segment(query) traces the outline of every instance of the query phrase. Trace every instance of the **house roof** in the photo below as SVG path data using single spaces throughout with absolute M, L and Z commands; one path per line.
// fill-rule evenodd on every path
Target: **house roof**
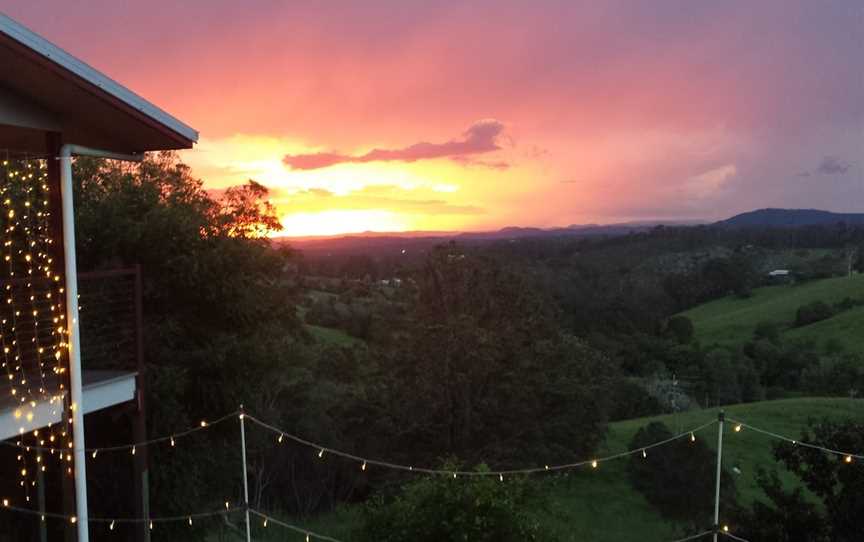
M 198 132 L 186 124 L 0 12 L 0 99 L 4 96 L 20 110 L 33 110 L 43 122 L 38 127 L 16 126 L 13 134 L 8 127 L 0 130 L 0 146 L 30 152 L 38 152 L 45 149 L 45 131 L 58 131 L 63 133 L 63 141 L 118 152 L 138 152 L 155 150 L 191 148 L 198 139 Z

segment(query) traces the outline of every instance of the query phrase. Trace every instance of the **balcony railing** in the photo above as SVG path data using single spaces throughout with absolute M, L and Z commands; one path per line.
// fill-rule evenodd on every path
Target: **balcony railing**
M 0 371 L 0 406 L 13 407 L 22 400 L 43 400 L 60 392 L 60 384 L 68 378 L 65 359 L 58 359 L 58 348 L 63 338 L 59 330 L 65 328 L 64 296 L 61 283 L 45 278 L 27 278 L 0 282 L 0 289 L 3 293 L 2 329 L 0 337 L 0 356 L 5 363 L 4 371 Z M 133 373 L 143 374 L 142 306 L 140 267 L 79 273 L 80 332 L 83 371 L 94 378 L 96 372 Z
M 142 299 L 140 267 L 136 266 L 131 268 L 79 273 L 79 297 L 82 364 L 84 370 L 92 369 L 128 371 L 143 371 Z

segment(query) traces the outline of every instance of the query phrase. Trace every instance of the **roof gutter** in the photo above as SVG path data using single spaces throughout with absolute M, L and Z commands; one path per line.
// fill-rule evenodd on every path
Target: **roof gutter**
M 86 474 L 86 460 L 83 415 L 83 379 L 81 361 L 76 253 L 72 172 L 72 155 L 89 156 L 119 160 L 139 162 L 144 158 L 142 154 L 127 155 L 70 144 L 63 144 L 60 150 L 60 177 L 62 209 L 62 224 L 65 276 L 66 325 L 68 333 L 68 346 L 73 438 L 75 494 L 78 542 L 89 542 L 89 531 Z

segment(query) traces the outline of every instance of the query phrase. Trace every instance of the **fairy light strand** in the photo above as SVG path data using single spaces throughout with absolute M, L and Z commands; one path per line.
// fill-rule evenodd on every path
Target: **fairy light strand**
M 3 185 L 3 214 L 7 219 L 3 255 L 8 265 L 9 280 L 3 293 L 9 313 L 3 315 L 0 331 L 0 345 L 3 349 L 2 365 L 10 382 L 13 397 L 20 390 L 17 401 L 34 409 L 36 399 L 59 401 L 64 386 L 60 382 L 58 395 L 50 395 L 45 374 L 46 361 L 57 361 L 52 371 L 58 377 L 65 371 L 63 350 L 68 347 L 61 277 L 52 272 L 51 243 L 49 221 L 47 173 L 44 160 L 35 169 L 30 161 L 21 169 L 7 168 L 11 164 L 6 160 L 1 163 L 9 180 L 20 181 L 20 194 L 10 194 L 15 188 Z M 361 462 L 362 471 L 373 465 L 420 473 L 471 476 L 485 475 L 496 476 L 503 482 L 505 475 L 525 474 L 563 470 L 588 465 L 596 468 L 599 463 L 639 453 L 646 458 L 646 450 L 689 436 L 692 442 L 695 433 L 717 422 L 713 421 L 660 442 L 608 456 L 568 464 L 482 473 L 471 471 L 448 471 L 437 469 L 419 468 L 365 458 L 316 444 L 280 430 L 250 416 L 252 421 L 279 434 L 294 441 L 317 449 L 319 459 L 327 452 L 337 456 Z M 26 501 L 30 503 L 29 488 L 36 482 L 28 483 L 27 474 L 46 469 L 41 451 L 59 452 L 61 462 L 70 455 L 67 446 L 27 445 L 24 440 L 28 435 L 23 432 L 16 443 L 0 442 L 34 453 L 34 464 L 30 465 L 23 452 L 18 457 Z M 139 518 L 109 518 L 91 517 L 88 521 L 108 523 L 111 531 L 117 523 L 147 523 L 152 530 L 155 522 L 187 522 L 192 525 L 194 519 L 228 514 L 246 507 L 233 507 L 227 502 L 224 510 L 165 517 Z M 171 435 L 125 445 L 85 449 L 95 459 L 99 452 L 131 450 L 133 456 L 138 447 L 167 442 L 173 447 L 176 439 L 215 425 L 237 415 L 237 410 L 220 418 Z M 323 541 L 340 542 L 335 539 L 291 525 L 255 510 L 248 510 L 265 521 L 296 531 Z M 2 509 L 57 519 L 76 523 L 76 516 L 37 511 L 12 505 L 4 499 Z M 54 424 L 49 424 L 40 441 L 39 429 L 32 431 L 35 442 L 44 442 L 45 433 L 50 434 L 49 442 L 55 442 Z M 64 415 L 60 428 L 67 427 L 60 436 L 68 437 L 69 422 Z M 23 207 L 9 195 L 23 196 Z M 46 291 L 33 285 L 47 283 Z M 50 311 L 42 306 L 47 299 Z M 16 290 L 15 285 L 20 282 L 23 288 Z M 60 444 L 71 444 L 60 438 Z M 23 326 L 33 328 L 28 333 Z M 38 395 L 33 389 L 38 383 Z
M 684 538 L 677 539 L 671 542 L 686 542 L 699 539 L 704 537 L 710 535 L 714 534 L 715 530 L 708 530 L 700 533 L 688 536 Z
M 720 533 L 724 536 L 736 541 L 741 542 L 750 542 L 749 540 L 733 534 L 729 532 L 726 530 L 721 530 Z
M 99 451 L 127 450 L 160 442 L 174 443 L 174 439 L 218 424 L 239 414 L 279 436 L 315 449 L 320 458 L 327 452 L 336 456 L 357 461 L 364 467 L 371 465 L 421 473 L 454 476 L 496 476 L 503 482 L 504 475 L 527 474 L 560 470 L 588 465 L 596 468 L 600 462 L 637 454 L 647 457 L 647 450 L 664 445 L 676 440 L 685 439 L 693 440 L 695 434 L 717 422 L 713 420 L 658 442 L 611 455 L 568 464 L 530 468 L 483 472 L 469 471 L 458 471 L 422 468 L 368 459 L 314 443 L 275 427 L 239 410 L 212 421 L 203 421 L 189 430 L 171 435 L 137 443 L 111 447 L 86 449 L 97 455 Z M 192 526 L 195 519 L 230 514 L 234 512 L 247 510 L 261 519 L 265 528 L 270 523 L 305 535 L 307 540 L 312 538 L 326 542 L 337 542 L 341 541 L 279 520 L 268 514 L 244 506 L 233 506 L 226 500 L 224 510 L 190 513 L 181 515 L 143 518 L 99 517 L 89 517 L 90 522 L 107 524 L 112 532 L 116 524 L 131 523 L 148 524 L 152 530 L 155 523 L 172 522 L 185 522 Z M 0 509 L 40 516 L 43 521 L 47 518 L 59 519 L 74 523 L 78 519 L 73 515 L 37 511 L 11 504 L 8 499 L 3 499 Z M 775 437 L 841 455 L 850 455 L 843 452 L 801 442 L 745 424 L 739 420 L 727 418 L 736 425 L 736 431 L 743 427 Z M 748 541 L 731 533 L 726 526 L 718 531 L 706 531 L 673 541 L 684 542 L 698 539 L 717 532 L 733 540 L 744 542 Z M 36 446 L 21 446 L 27 449 L 46 449 Z M 65 450 L 50 447 L 51 452 L 58 449 L 61 453 Z
M 276 525 L 306 536 L 306 540 L 314 539 L 329 542 L 342 542 L 340 540 L 324 535 L 313 532 L 295 525 L 290 524 L 279 520 L 268 514 L 263 513 L 257 510 L 249 508 L 249 512 L 262 520 L 262 526 L 265 527 L 270 524 Z
M 261 520 L 261 525 L 265 528 L 270 524 L 282 527 L 305 536 L 307 540 L 314 539 L 326 542 L 343 542 L 335 538 L 317 533 L 289 523 L 280 520 L 269 514 L 250 508 L 249 513 L 256 516 Z M 713 534 L 714 530 L 708 530 L 703 532 L 672 541 L 670 542 L 688 542 L 694 540 Z M 728 537 L 730 533 L 726 533 Z M 739 538 L 736 540 L 744 540 Z
M 642 453 L 644 458 L 647 450 L 684 438 L 690 438 L 694 434 L 717 423 L 716 419 L 661 441 L 645 446 L 606 456 L 571 463 L 538 467 L 489 471 L 480 472 L 476 471 L 448 470 L 418 467 L 367 458 L 321 445 L 292 434 L 262 421 L 247 413 L 246 418 L 256 424 L 280 436 L 291 440 L 299 444 L 318 450 L 319 457 L 326 453 L 361 463 L 361 470 L 366 470 L 370 466 L 374 466 L 398 470 L 438 475 L 457 476 L 491 476 L 500 477 L 509 475 L 530 474 L 566 470 L 589 465 L 596 468 L 600 463 Z
M 496 476 L 502 479 L 504 475 L 527 474 L 565 470 L 590 465 L 595 468 L 602 462 L 637 454 L 641 454 L 643 458 L 647 457 L 647 450 L 684 438 L 693 438 L 693 434 L 715 424 L 716 419 L 669 438 L 648 445 L 607 456 L 599 457 L 572 463 L 539 467 L 501 470 L 485 472 L 435 469 L 398 464 L 385 461 L 369 459 L 315 443 L 279 429 L 246 413 L 245 417 L 257 424 L 279 435 L 277 440 L 280 444 L 285 438 L 317 450 L 316 454 L 319 459 L 327 453 L 359 462 L 364 472 L 370 465 L 419 473 L 467 476 Z M 105 447 L 89 447 L 84 449 L 94 460 L 103 452 L 128 451 L 134 455 L 136 448 L 167 442 L 174 448 L 177 439 L 219 424 L 240 414 L 238 410 L 211 421 L 202 421 L 197 425 L 185 431 L 144 441 Z M 48 452 L 52 454 L 59 452 L 61 457 L 70 451 L 66 448 L 25 444 L 22 440 L 14 441 L 0 441 L 2 445 L 28 450 Z
M 196 432 L 208 429 L 238 415 L 239 411 L 235 411 L 221 417 L 205 423 L 200 423 L 191 428 L 181 432 L 144 441 L 120 445 L 104 447 L 94 447 L 84 448 L 84 451 L 91 454 L 91 458 L 95 459 L 99 453 L 105 452 L 124 451 L 131 451 L 135 449 L 160 443 L 167 442 L 174 448 L 176 439 L 184 437 Z M 31 450 L 35 450 L 53 452 L 51 451 L 67 452 L 66 448 L 40 446 L 26 445 L 18 442 L 0 441 L 0 445 L 8 446 Z
M 190 519 L 194 520 L 209 517 L 228 515 L 245 510 L 245 506 L 231 506 L 213 511 L 200 512 L 174 516 L 162 516 L 146 518 L 110 517 L 88 517 L 88 521 L 93 523 L 120 524 L 168 523 L 171 522 L 189 522 Z M 15 512 L 71 522 L 75 522 L 78 518 L 74 515 L 39 511 L 13 505 L 4 501 L 0 506 L 0 510 L 7 510 Z
M 38 404 L 47 402 L 55 415 L 62 407 L 62 398 L 65 392 L 61 375 L 65 372 L 63 350 L 67 346 L 63 305 L 55 290 L 63 291 L 62 277 L 53 272 L 50 196 L 47 165 L 44 161 L 24 160 L 11 160 L 7 157 L 0 165 L 3 182 L 0 186 L 0 226 L 3 230 L 0 251 L 0 268 L 4 274 L 0 283 L 0 346 L 2 353 L 0 364 L 5 370 L 7 387 L 2 388 L 4 394 L 9 393 L 14 404 L 13 417 L 18 426 L 17 443 L 22 450 L 17 456 L 16 470 L 24 500 L 29 503 L 40 472 L 47 472 L 45 457 L 37 448 L 48 442 L 54 443 L 63 470 L 63 462 L 72 463 L 67 450 L 71 445 L 71 433 L 66 416 L 61 414 L 60 423 L 49 423 L 46 428 L 32 428 Z M 65 470 L 70 475 L 73 471 L 69 465 Z M 45 372 L 50 369 L 50 378 Z
M 864 460 L 864 455 L 855 453 L 841 451 L 810 443 L 795 439 L 782 435 L 754 426 L 748 424 L 742 421 L 733 418 L 727 417 L 730 422 L 737 424 L 735 428 L 735 432 L 740 432 L 739 428 L 745 428 L 750 430 L 776 439 L 785 441 L 795 445 L 812 449 L 820 450 L 824 452 L 843 457 L 845 462 L 851 462 L 851 458 Z
M 694 440 L 695 434 L 715 424 L 718 420 L 713 420 L 658 442 L 606 456 L 566 464 L 538 467 L 480 472 L 424 468 L 370 459 L 324 446 L 297 436 L 262 421 L 244 412 L 243 417 L 278 435 L 278 443 L 286 438 L 315 450 L 318 457 L 322 458 L 326 453 L 359 462 L 362 470 L 375 466 L 405 471 L 436 475 L 459 476 L 496 476 L 503 482 L 506 475 L 514 475 L 565 470 L 589 465 L 596 469 L 600 463 L 637 454 L 646 459 L 648 450 L 682 439 Z M 109 523 L 112 531 L 115 524 L 130 523 L 150 523 L 171 522 L 187 522 L 191 526 L 197 518 L 229 514 L 241 510 L 246 510 L 246 506 L 232 506 L 226 501 L 224 509 L 172 516 L 145 518 L 124 518 L 96 517 L 88 518 L 92 523 Z M 141 442 L 101 448 L 85 448 L 94 457 L 104 451 L 134 450 L 138 447 L 168 442 L 174 447 L 176 439 L 211 427 L 241 414 L 240 409 L 211 421 L 202 421 L 186 431 Z M 735 418 L 727 417 L 728 421 L 734 425 L 734 432 L 740 432 L 743 428 L 798 445 L 822 451 L 846 458 L 848 463 L 853 458 L 864 459 L 863 455 L 845 452 L 790 438 L 746 423 Z M 281 521 L 268 514 L 250 508 L 249 512 L 262 519 L 265 527 L 269 522 L 326 542 L 340 542 L 334 538 L 318 534 Z M 42 512 L 10 504 L 9 499 L 3 499 L 0 509 L 41 516 L 43 520 L 48 517 L 74 522 L 78 519 L 73 515 Z M 65 448 L 24 445 L 23 439 L 16 442 L 0 441 L 0 444 L 22 448 L 28 451 L 41 451 L 60 452 L 61 462 L 68 452 Z M 733 540 L 744 542 L 748 541 L 731 533 L 725 527 L 717 532 Z M 707 531 L 674 541 L 683 542 L 694 540 L 715 532 Z M 37 464 L 33 471 L 44 467 L 44 456 L 37 456 Z

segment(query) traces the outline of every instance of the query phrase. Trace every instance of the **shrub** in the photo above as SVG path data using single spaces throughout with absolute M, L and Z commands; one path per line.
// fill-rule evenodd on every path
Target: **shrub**
M 667 518 L 684 521 L 689 520 L 698 525 L 710 524 L 714 502 L 716 454 L 708 448 L 703 439 L 697 438 L 694 443 L 688 437 L 648 451 L 646 458 L 639 454 L 631 456 L 628 471 L 630 483 L 637 490 Z M 630 443 L 630 449 L 638 449 L 672 437 L 672 433 L 664 423 L 653 422 L 638 431 Z M 721 482 L 721 494 L 726 506 L 734 503 L 735 490 L 734 481 L 728 472 L 723 470 Z
M 779 343 L 780 336 L 777 324 L 769 321 L 760 321 L 756 326 L 754 330 L 754 338 L 767 340 L 776 345 Z
M 689 343 L 693 340 L 694 332 L 694 327 L 690 318 L 678 315 L 672 317 L 668 320 L 667 329 L 670 334 L 676 339 L 679 344 L 685 344 Z
M 827 319 L 833 316 L 834 312 L 830 305 L 822 301 L 816 301 L 800 307 L 797 311 L 795 325 L 799 327 L 811 324 L 823 320 Z
M 758 500 L 754 501 L 751 509 L 744 509 L 737 511 L 735 520 L 738 534 L 745 534 L 752 540 L 782 540 L 788 542 L 828 542 L 826 521 L 820 516 L 819 506 L 806 497 L 801 487 L 794 487 L 791 491 L 784 488 L 776 471 L 768 472 L 760 468 L 757 474 L 757 483 L 767 497 L 769 502 Z
M 530 482 L 523 479 L 505 479 L 503 483 L 493 476 L 462 477 L 454 480 L 451 476 L 435 476 L 416 479 L 406 484 L 397 496 L 389 499 L 378 496 L 366 507 L 364 524 L 358 540 L 365 542 L 452 542 L 469 540 L 473 542 L 511 542 L 556 540 L 553 534 L 545 531 L 541 522 L 529 512 L 533 497 Z M 457 468 L 451 464 L 443 469 Z
M 777 474 L 760 472 L 757 480 L 768 500 L 754 502 L 751 510 L 743 510 L 739 515 L 739 535 L 750 540 L 782 540 L 790 542 L 859 542 L 864 539 L 864 524 L 861 520 L 864 510 L 864 468 L 857 460 L 846 461 L 840 456 L 825 453 L 821 450 L 785 442 L 775 445 L 774 458 L 787 470 L 797 477 L 809 493 L 805 495 L 800 486 L 789 491 L 786 487 L 799 485 L 781 482 Z M 860 450 L 864 444 L 864 423 L 850 421 L 838 422 L 824 421 L 810 426 L 801 436 L 801 440 L 836 450 Z
M 611 421 L 623 420 L 654 415 L 663 413 L 663 407 L 659 400 L 654 397 L 640 384 L 628 379 L 621 379 L 616 382 L 611 391 L 611 406 L 610 417 Z

